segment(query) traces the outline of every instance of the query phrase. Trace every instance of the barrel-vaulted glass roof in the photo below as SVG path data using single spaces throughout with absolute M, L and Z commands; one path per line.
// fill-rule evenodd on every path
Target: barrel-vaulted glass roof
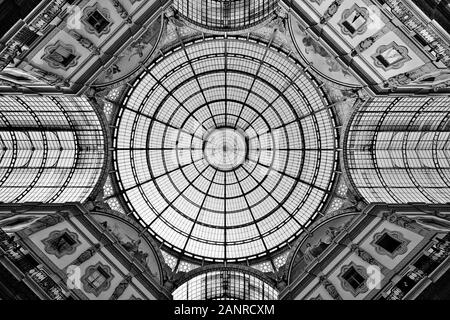
M 63 203 L 68 201 L 81 202 L 85 201 L 92 192 L 99 180 L 103 171 L 105 159 L 104 133 L 98 116 L 90 102 L 84 97 L 78 97 L 27 95 L 0 96 L 0 202 L 11 203 L 38 202 L 48 203 L 55 202 Z
M 209 261 L 243 261 L 266 256 L 282 248 L 299 236 L 321 211 L 328 197 L 335 176 L 337 139 L 333 114 L 324 94 L 310 74 L 303 70 L 297 61 L 272 44 L 245 38 L 227 36 L 207 38 L 186 43 L 164 53 L 131 85 L 116 119 L 114 138 L 114 162 L 119 192 L 115 195 L 122 199 L 128 210 L 154 235 L 167 247 L 188 256 Z
M 173 296 L 174 300 L 278 300 L 278 291 L 265 279 L 247 270 L 239 269 L 232 267 L 223 267 L 221 268 L 207 269 L 201 273 L 194 273 L 173 291 Z

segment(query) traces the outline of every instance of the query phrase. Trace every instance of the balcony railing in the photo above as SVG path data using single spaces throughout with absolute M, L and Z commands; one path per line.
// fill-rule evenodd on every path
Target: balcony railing
M 69 297 L 64 290 L 54 281 L 37 261 L 19 244 L 12 237 L 7 235 L 1 228 L 0 231 L 0 247 L 8 259 L 24 274 L 35 283 L 53 300 L 65 300 Z
M 401 300 L 423 279 L 431 275 L 449 255 L 450 251 L 450 235 L 446 235 L 443 239 L 437 239 L 437 242 L 430 247 L 422 257 L 426 257 L 428 263 L 424 263 L 420 265 L 415 265 L 413 269 L 408 272 L 397 284 L 386 292 L 385 300 Z
M 391 8 L 393 14 L 407 27 L 422 37 L 426 43 L 430 46 L 434 52 L 437 58 L 443 62 L 446 66 L 450 68 L 450 49 L 446 41 L 429 26 L 424 24 L 421 20 L 417 18 L 415 14 L 410 10 L 407 7 L 401 0 L 385 0 L 386 4 Z
M 19 21 L 11 30 L 17 29 L 14 33 L 10 35 L 0 47 L 0 71 L 10 64 L 24 50 L 33 44 L 40 36 L 41 32 L 47 28 L 51 22 L 61 11 L 66 2 L 65 0 L 54 0 L 41 10 L 40 14 L 28 22 Z

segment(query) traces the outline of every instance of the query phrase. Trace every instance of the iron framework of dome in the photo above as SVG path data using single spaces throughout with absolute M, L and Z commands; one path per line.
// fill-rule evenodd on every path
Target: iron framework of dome
M 286 246 L 302 233 L 323 210 L 333 185 L 337 163 L 337 134 L 334 116 L 326 97 L 310 74 L 306 72 L 296 60 L 272 44 L 253 39 L 217 36 L 189 42 L 164 53 L 138 77 L 127 92 L 115 122 L 113 162 L 119 189 L 118 194 L 126 208 L 166 247 L 186 256 L 205 261 L 238 262 L 268 256 Z
M 179 14 L 187 21 L 201 28 L 219 31 L 233 31 L 240 30 L 252 27 L 260 23 L 272 15 L 278 7 L 278 0 L 175 0 L 174 7 Z

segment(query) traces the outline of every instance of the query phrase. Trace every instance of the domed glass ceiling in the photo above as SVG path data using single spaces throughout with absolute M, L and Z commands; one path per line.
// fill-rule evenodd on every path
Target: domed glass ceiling
M 117 117 L 114 138 L 114 163 L 121 196 L 128 208 L 148 230 L 167 246 L 188 256 L 209 261 L 226 261 L 233 262 L 262 257 L 280 249 L 296 238 L 322 210 L 332 186 L 337 158 L 337 143 L 334 117 L 324 95 L 313 78 L 291 57 L 273 45 L 250 39 L 235 37 L 212 37 L 186 43 L 160 56 L 131 86 Z

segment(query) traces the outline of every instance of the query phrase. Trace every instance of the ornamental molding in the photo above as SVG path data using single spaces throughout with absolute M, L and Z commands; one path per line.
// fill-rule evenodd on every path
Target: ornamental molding
M 355 297 L 359 295 L 360 294 L 367 292 L 369 289 L 366 282 L 367 282 L 368 277 L 367 270 L 364 266 L 357 265 L 353 262 L 351 262 L 351 263 L 347 265 L 342 267 L 338 277 L 340 280 L 341 285 L 343 289 L 350 292 Z M 364 279 L 364 281 L 358 286 L 360 287 L 355 288 L 349 284 L 349 282 L 343 277 L 345 273 L 351 269 L 354 268 Z
M 111 272 L 111 268 L 109 266 L 105 265 L 100 262 L 97 263 L 97 264 L 90 266 L 86 269 L 85 273 L 81 279 L 81 281 L 83 284 L 83 288 L 85 292 L 94 294 L 97 298 L 99 296 L 101 292 L 108 290 L 111 285 L 111 282 L 114 277 Z M 108 277 L 106 277 L 104 282 L 99 286 L 94 288 L 89 284 L 88 279 L 98 268 L 100 268 L 107 273 Z
M 110 1 L 115 8 L 120 17 L 128 24 L 132 24 L 133 22 L 131 18 L 126 10 L 118 0 L 110 0 Z
M 111 26 L 113 23 L 111 19 L 109 10 L 100 6 L 99 3 L 95 3 L 93 6 L 87 7 L 83 10 L 83 15 L 81 19 L 81 21 L 85 26 L 86 31 L 99 37 L 103 35 L 108 34 L 111 30 Z M 107 26 L 102 30 L 99 32 L 88 22 L 88 18 L 90 14 L 91 14 L 96 11 L 97 11 L 109 22 Z
M 57 258 L 61 258 L 66 255 L 70 255 L 74 253 L 77 247 L 81 245 L 81 243 L 79 240 L 78 234 L 69 230 L 67 228 L 51 232 L 48 237 L 41 241 L 45 245 L 44 249 L 48 254 L 56 256 Z M 62 250 L 55 245 L 55 241 L 58 245 L 58 239 L 62 237 L 66 233 L 75 243 L 69 247 Z
M 371 244 L 375 249 L 378 254 L 382 255 L 386 255 L 393 259 L 398 256 L 405 254 L 408 250 L 408 245 L 411 241 L 405 238 L 401 232 L 388 230 L 389 229 L 384 229 L 383 231 L 378 233 L 374 235 Z M 400 242 L 400 245 L 392 252 L 388 251 L 381 246 L 376 243 L 383 235 L 387 235 Z
M 78 61 L 81 56 L 77 53 L 75 47 L 71 45 L 63 43 L 62 41 L 57 41 L 55 44 L 45 47 L 44 51 L 44 55 L 41 59 L 47 62 L 49 66 L 55 69 L 62 69 L 66 71 L 71 68 L 77 65 Z M 56 61 L 50 57 L 54 52 L 57 48 L 62 48 L 67 51 L 74 56 L 70 62 L 66 65 L 61 62 Z
M 323 285 L 326 290 L 331 297 L 335 300 L 343 300 L 342 298 L 336 289 L 336 287 L 325 277 L 327 276 L 321 275 L 323 276 L 319 276 L 319 281 L 321 285 Z
M 335 0 L 334 2 L 330 4 L 330 5 L 327 9 L 323 15 L 320 20 L 320 24 L 325 24 L 336 14 L 339 9 L 339 8 L 344 1 L 345 0 Z
M 407 47 L 399 45 L 395 42 L 391 42 L 390 44 L 386 45 L 381 45 L 372 56 L 375 66 L 381 68 L 386 71 L 402 68 L 405 64 L 405 63 L 413 59 L 408 55 L 409 51 Z M 378 57 L 382 56 L 383 53 L 391 49 L 396 50 L 401 57 L 401 59 L 387 66 L 380 61 Z
M 74 38 L 80 45 L 89 50 L 92 54 L 97 55 L 101 54 L 100 53 L 100 50 L 88 39 L 86 38 L 76 31 L 72 29 L 70 29 L 69 31 L 68 29 L 68 34 Z
M 341 19 L 338 23 L 341 29 L 342 33 L 349 36 L 353 38 L 357 36 L 358 35 L 364 34 L 368 29 L 369 24 L 373 21 L 370 17 L 369 11 L 367 8 L 361 7 L 356 4 L 355 4 L 350 8 L 345 10 L 342 14 Z M 362 15 L 365 20 L 365 23 L 358 28 L 357 29 L 356 28 L 354 33 L 351 33 L 344 24 L 354 11 Z

